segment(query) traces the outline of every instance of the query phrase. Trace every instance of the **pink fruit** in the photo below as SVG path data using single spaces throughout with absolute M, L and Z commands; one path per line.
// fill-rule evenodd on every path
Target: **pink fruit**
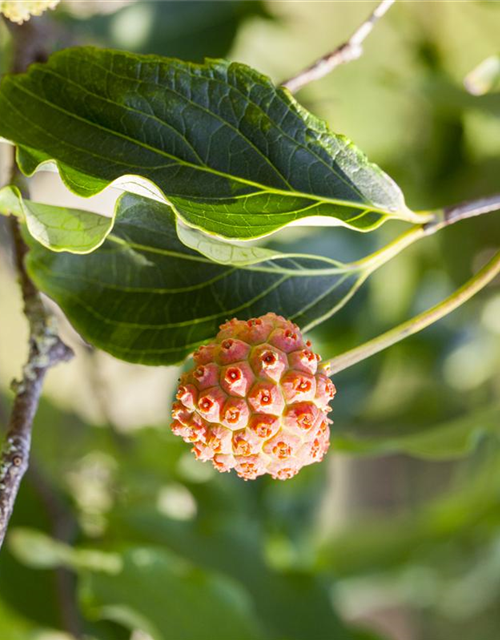
M 246 321 L 234 319 L 222 325 L 214 342 L 200 347 L 193 355 L 195 366 L 182 375 L 172 414 L 174 419 L 171 430 L 192 445 L 195 456 L 202 461 L 211 461 L 216 469 L 222 472 L 234 469 L 240 477 L 249 480 L 265 474 L 283 480 L 293 477 L 302 467 L 322 460 L 329 446 L 329 404 L 336 392 L 334 385 L 324 373 L 318 373 L 319 356 L 311 351 L 309 342 L 305 342 L 298 326 L 272 312 L 263 316 Z

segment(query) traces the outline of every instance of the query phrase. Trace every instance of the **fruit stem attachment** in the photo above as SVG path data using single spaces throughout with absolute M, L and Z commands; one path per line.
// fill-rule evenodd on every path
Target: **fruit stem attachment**
M 371 340 L 357 347 L 324 362 L 323 367 L 331 376 L 352 366 L 412 335 L 424 329 L 449 314 L 471 298 L 490 283 L 500 272 L 500 250 L 493 257 L 477 274 L 451 295 L 441 302 L 424 312 Z

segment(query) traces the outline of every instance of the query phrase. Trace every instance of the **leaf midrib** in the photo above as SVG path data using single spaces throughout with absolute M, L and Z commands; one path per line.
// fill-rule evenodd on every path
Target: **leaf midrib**
M 115 101 L 104 96 L 101 96 L 78 84 L 68 77 L 57 73 L 53 69 L 45 68 L 44 73 L 52 74 L 56 77 L 68 82 L 72 84 L 85 93 L 113 105 L 144 117 L 153 119 L 170 129 L 186 143 L 201 163 L 200 167 L 209 169 L 208 165 L 202 159 L 192 145 L 174 126 L 155 115 L 146 113 L 135 108 Z M 262 152 L 253 142 L 233 125 L 226 121 L 216 114 L 204 108 L 181 94 L 170 87 L 161 87 L 165 91 L 169 91 L 175 95 L 182 96 L 187 103 L 210 115 L 242 137 L 275 172 L 293 192 L 293 188 L 285 177 L 270 160 Z M 100 68 L 104 68 L 97 65 Z
M 357 187 L 346 181 L 344 177 L 336 172 L 324 159 L 313 150 L 300 143 L 280 127 L 277 123 L 273 123 L 277 130 L 286 138 L 292 142 L 299 148 L 308 152 L 335 175 L 339 179 L 362 198 L 364 197 Z M 221 85 L 226 88 L 228 87 L 237 93 L 256 108 L 268 119 L 269 116 L 262 107 L 250 98 L 250 95 L 245 94 L 233 84 L 224 82 L 213 76 L 209 78 L 203 77 L 208 82 L 214 82 Z M 223 123 L 228 125 L 246 140 L 248 140 L 242 133 L 217 115 L 191 100 L 171 87 L 167 89 L 189 103 L 207 113 L 213 115 Z M 103 71 L 123 80 L 131 81 L 131 79 L 101 65 L 94 60 L 87 60 L 90 64 L 95 66 Z M 146 81 L 141 79 L 135 79 L 131 82 L 136 82 L 140 84 L 150 85 L 162 89 L 166 88 L 157 82 Z M 288 112 L 291 105 L 285 101 L 279 92 L 279 88 L 275 88 L 275 96 L 286 108 Z M 181 72 L 196 80 L 200 80 L 200 76 L 198 76 L 189 71 L 189 67 L 186 65 Z M 256 150 L 270 165 L 279 175 L 283 175 L 278 170 L 262 153 L 257 147 Z M 287 179 L 282 176 L 286 184 L 293 190 L 293 189 L 288 183 Z M 72 57 L 71 52 L 68 57 Z M 203 69 L 203 65 L 198 66 Z M 324 149 L 328 154 L 328 150 Z M 252 146 L 254 145 L 249 141 Z
M 217 170 L 209 167 L 197 165 L 180 159 L 166 152 L 118 132 L 86 119 L 46 100 L 35 94 L 11 79 L 15 86 L 28 95 L 42 103 L 86 124 L 103 130 L 115 136 L 125 139 L 131 143 L 168 158 L 176 163 L 198 171 L 203 171 L 236 182 L 259 189 L 260 193 L 268 193 L 285 197 L 299 197 L 316 201 L 320 203 L 327 203 L 339 206 L 355 208 L 366 210 L 369 206 L 369 211 L 388 216 L 394 215 L 395 211 L 391 211 L 377 207 L 368 202 L 353 202 L 296 191 L 290 192 L 271 187 Z M 4 94 L 4 98 L 11 105 L 12 109 L 26 121 L 54 139 L 59 143 L 63 142 L 66 146 L 108 162 L 110 157 L 102 156 L 88 149 L 79 147 L 71 143 L 62 141 L 24 116 Z M 137 168 L 132 165 L 113 159 L 116 163 L 132 169 Z M 171 165 L 159 165 L 147 168 L 156 169 Z M 160 189 L 166 201 L 170 200 L 164 192 Z M 54 161 L 60 166 L 60 161 L 54 158 L 49 158 Z M 170 198 L 184 197 L 174 195 Z M 255 192 L 247 195 L 256 195 Z M 220 200 L 228 200 L 227 197 Z M 139 174 L 134 174 L 143 177 Z

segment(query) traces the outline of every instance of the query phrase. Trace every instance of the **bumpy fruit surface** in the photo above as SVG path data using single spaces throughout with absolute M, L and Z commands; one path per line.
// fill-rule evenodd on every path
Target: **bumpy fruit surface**
M 203 461 L 211 461 L 216 469 L 222 472 L 234 469 L 241 478 L 251 479 L 264 474 L 271 474 L 273 478 L 285 480 L 297 474 L 302 467 L 322 460 L 329 446 L 329 403 L 335 395 L 335 387 L 327 376 L 318 371 L 319 356 L 311 351 L 309 342 L 305 342 L 297 325 L 273 313 L 269 313 L 261 317 L 245 321 L 234 319 L 222 325 L 214 342 L 200 347 L 194 354 L 195 367 L 182 375 L 172 413 L 173 417 L 172 431 L 194 445 L 192 450 L 197 458 Z

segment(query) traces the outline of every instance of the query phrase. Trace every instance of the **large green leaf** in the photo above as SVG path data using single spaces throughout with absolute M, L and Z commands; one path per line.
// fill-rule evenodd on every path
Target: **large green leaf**
M 121 554 L 74 548 L 35 530 L 15 529 L 11 536 L 11 545 L 22 562 L 36 568 L 67 566 L 79 572 L 83 583 L 81 591 L 84 608 L 91 619 L 103 618 L 146 631 L 156 640 L 212 640 L 215 629 L 219 638 L 230 640 L 237 637 L 246 640 L 262 639 L 249 597 L 239 585 L 225 577 L 205 571 L 160 548 L 132 548 Z
M 215 513 L 192 523 L 179 523 L 159 515 L 157 510 L 146 507 L 130 507 L 120 514 L 112 525 L 119 536 L 152 540 L 160 544 L 208 571 L 221 571 L 243 587 L 251 596 L 257 618 L 268 633 L 267 637 L 273 640 L 317 640 L 367 640 L 373 636 L 343 622 L 334 608 L 330 589 L 333 581 L 316 575 L 312 571 L 298 569 L 279 572 L 271 569 L 265 562 L 263 553 L 266 542 L 260 519 L 261 513 L 253 502 L 249 491 L 242 491 L 240 495 L 232 496 L 251 503 L 242 514 L 238 504 L 224 504 L 217 509 L 217 501 L 221 501 L 221 489 L 208 495 L 209 488 L 198 487 L 199 497 L 211 499 L 216 504 L 210 504 Z
M 207 571 L 220 572 L 237 582 L 251 597 L 257 618 L 267 632 L 269 640 L 374 640 L 373 636 L 346 625 L 335 609 L 335 601 L 332 595 L 333 577 L 318 577 L 309 569 L 307 559 L 277 570 L 269 564 L 269 540 L 282 526 L 280 510 L 285 502 L 300 502 L 301 485 L 310 510 L 299 509 L 301 525 L 296 521 L 283 533 L 292 546 L 301 526 L 308 532 L 305 553 L 308 560 L 313 552 L 315 517 L 321 502 L 321 481 L 313 487 L 301 476 L 296 484 L 267 482 L 245 483 L 214 473 L 210 480 L 190 482 L 181 468 L 183 443 L 178 444 L 177 463 L 165 463 L 165 455 L 172 456 L 176 438 L 158 430 L 141 430 L 133 434 L 126 455 L 122 457 L 116 483 L 128 487 L 126 494 L 117 497 L 108 521 L 108 534 L 116 546 L 120 541 L 137 546 L 150 545 L 166 548 Z M 196 514 L 192 519 L 180 521 L 160 512 L 157 505 L 157 487 L 172 481 L 172 476 L 187 486 L 197 506 Z M 274 506 L 269 493 L 276 489 L 285 491 L 288 497 L 282 500 L 278 510 Z M 309 468 L 313 475 L 321 471 L 319 464 L 316 469 Z
M 18 161 L 24 173 L 31 174 L 44 162 L 55 161 L 68 187 L 86 197 L 97 193 L 113 182 L 126 177 L 155 185 L 160 198 L 166 198 L 186 223 L 222 237 L 247 239 L 266 235 L 293 221 L 312 216 L 326 216 L 334 222 L 362 231 L 373 229 L 389 217 L 420 223 L 429 216 L 412 213 L 406 206 L 401 191 L 394 182 L 342 136 L 333 134 L 325 124 L 303 109 L 284 88 L 276 88 L 268 78 L 244 65 L 220 60 L 198 65 L 172 59 L 88 48 L 74 48 L 53 55 L 48 63 L 33 65 L 26 74 L 5 76 L 0 86 L 0 135 L 19 146 Z
M 174 215 L 169 206 L 136 195 L 125 194 L 118 200 L 115 227 L 101 248 L 87 255 L 51 252 L 26 235 L 31 247 L 27 264 L 30 275 L 40 289 L 56 301 L 82 336 L 93 344 L 122 359 L 147 364 L 167 364 L 181 361 L 200 343 L 214 336 L 220 324 L 233 316 L 248 318 L 272 311 L 292 319 L 306 330 L 328 317 L 345 304 L 371 272 L 398 252 L 391 247 L 358 263 L 343 264 L 324 257 L 274 254 L 274 259 L 241 267 L 219 264 L 184 245 L 178 238 Z

